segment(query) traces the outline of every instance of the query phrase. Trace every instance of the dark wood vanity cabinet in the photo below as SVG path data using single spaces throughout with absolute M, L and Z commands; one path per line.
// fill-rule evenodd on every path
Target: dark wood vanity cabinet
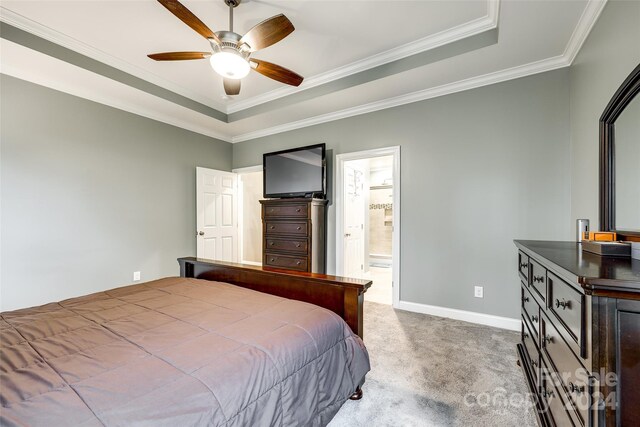
M 640 261 L 627 258 L 610 258 L 582 252 L 579 243 L 571 242 L 515 241 L 518 250 L 518 269 L 521 297 L 521 342 L 517 347 L 519 360 L 534 400 L 540 426 L 640 426 Z
M 326 270 L 325 259 L 326 250 L 325 245 L 325 234 L 326 200 L 303 198 L 296 198 L 292 199 L 270 199 L 260 201 L 262 208 L 263 238 L 263 267 L 324 274 Z

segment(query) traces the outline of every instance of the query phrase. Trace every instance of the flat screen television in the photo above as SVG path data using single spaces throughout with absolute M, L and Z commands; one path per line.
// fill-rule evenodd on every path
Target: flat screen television
M 325 177 L 326 171 L 325 156 L 326 148 L 324 143 L 310 146 L 263 154 L 263 168 L 264 198 L 312 197 L 319 198 L 325 198 Z

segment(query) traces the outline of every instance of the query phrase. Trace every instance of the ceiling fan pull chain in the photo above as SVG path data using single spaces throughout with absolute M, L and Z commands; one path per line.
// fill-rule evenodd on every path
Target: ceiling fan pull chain
M 229 7 L 229 31 L 232 32 L 233 32 L 233 12 L 234 8 L 233 4 L 230 4 Z

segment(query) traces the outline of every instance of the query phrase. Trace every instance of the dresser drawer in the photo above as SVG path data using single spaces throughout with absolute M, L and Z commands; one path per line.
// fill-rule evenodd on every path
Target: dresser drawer
M 547 294 L 546 287 L 546 274 L 547 272 L 545 268 L 532 259 L 530 259 L 531 268 L 530 271 L 531 275 L 530 280 L 531 287 L 533 293 L 537 293 L 537 295 L 541 300 L 543 304 L 546 303 Z
M 264 265 L 267 266 L 295 270 L 306 271 L 308 266 L 308 257 L 298 257 L 285 255 L 266 253 L 264 256 Z
M 569 334 L 575 343 L 581 346 L 582 342 L 582 327 L 584 314 L 583 305 L 583 296 L 568 284 L 550 272 L 548 273 L 549 293 L 549 305 L 550 311 L 556 315 L 561 325 Z
M 546 374 L 548 371 L 547 367 L 543 365 L 543 373 L 541 377 L 541 389 L 540 391 L 546 405 L 548 418 L 552 419 L 552 425 L 558 427 L 573 426 L 575 425 L 570 414 L 566 409 L 566 403 L 561 396 L 564 395 L 554 386 L 554 381 L 550 376 Z
M 526 283 L 528 283 L 529 271 L 529 258 L 527 255 L 520 251 L 518 251 L 518 269 L 521 275 L 525 282 Z
M 308 218 L 308 204 L 292 204 L 290 205 L 274 205 L 264 206 L 263 214 L 265 218 L 274 217 L 297 217 Z
M 275 221 L 265 221 L 266 234 L 286 234 L 303 236 L 307 236 L 308 232 L 308 222 L 304 221 L 298 221 L 300 222 L 292 221 L 283 222 Z
M 267 237 L 265 241 L 265 250 L 270 251 L 283 251 L 299 253 L 306 254 L 308 250 L 308 239 L 286 239 L 288 240 Z
M 525 315 L 528 319 L 530 323 L 533 327 L 536 334 L 540 333 L 539 332 L 540 318 L 540 313 L 539 306 L 530 293 L 525 285 L 521 283 L 522 303 L 522 308 L 524 309 Z
M 590 395 L 588 387 L 588 380 L 589 376 L 588 372 L 581 364 L 565 342 L 556 328 L 547 318 L 543 316 L 542 321 L 543 336 L 542 349 L 543 353 L 548 360 L 551 366 L 549 366 L 557 375 L 558 389 L 562 388 L 567 391 L 569 399 L 576 408 L 577 414 L 584 426 L 588 419 L 588 409 L 590 406 Z

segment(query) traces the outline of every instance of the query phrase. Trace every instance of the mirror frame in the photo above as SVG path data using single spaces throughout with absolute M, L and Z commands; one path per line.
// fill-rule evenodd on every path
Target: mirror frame
M 600 220 L 600 230 L 605 231 L 614 231 L 618 233 L 620 240 L 629 240 L 640 241 L 640 231 L 617 231 L 615 225 L 615 122 L 624 110 L 640 91 L 640 63 L 625 80 L 615 93 L 603 112 L 599 122 L 600 150 L 599 208 Z

